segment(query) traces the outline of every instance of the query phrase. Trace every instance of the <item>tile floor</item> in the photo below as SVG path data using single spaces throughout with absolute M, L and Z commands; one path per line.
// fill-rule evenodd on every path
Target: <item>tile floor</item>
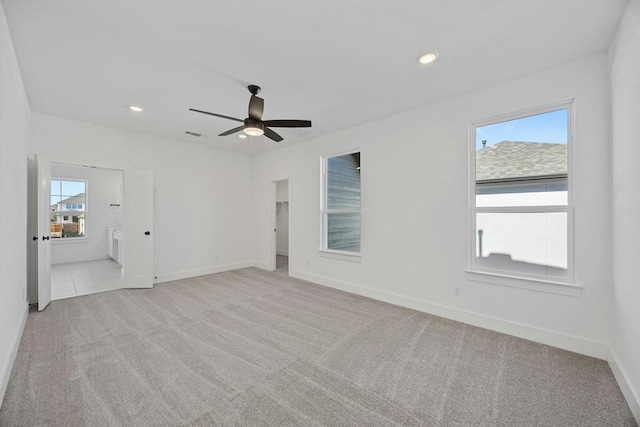
M 71 297 L 91 294 L 113 290 L 122 288 L 124 283 L 121 273 L 121 265 L 111 259 L 100 260 L 83 262 L 51 265 L 51 278 L 52 300 L 57 300 Z

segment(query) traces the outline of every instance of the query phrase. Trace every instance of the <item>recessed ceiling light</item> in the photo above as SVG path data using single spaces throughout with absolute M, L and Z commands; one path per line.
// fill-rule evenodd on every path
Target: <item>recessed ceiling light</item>
M 128 107 L 131 111 L 138 112 L 142 112 L 143 110 L 144 109 L 138 106 L 132 105 Z
M 426 53 L 421 55 L 417 58 L 417 59 L 419 63 L 425 65 L 430 64 L 436 61 L 438 57 L 438 53 Z
M 246 139 L 247 137 L 247 135 L 243 133 L 241 134 L 239 134 L 238 137 L 242 139 Z

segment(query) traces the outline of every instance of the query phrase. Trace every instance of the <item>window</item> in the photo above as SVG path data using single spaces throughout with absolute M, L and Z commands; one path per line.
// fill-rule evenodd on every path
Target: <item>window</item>
M 573 283 L 572 260 L 572 220 L 570 162 L 572 104 L 563 104 L 548 108 L 477 124 L 472 127 L 473 145 L 471 215 L 472 228 L 471 267 L 472 271 L 498 274 L 556 282 Z
M 55 179 L 51 179 L 51 192 L 50 196 L 51 204 L 50 227 L 50 233 L 52 238 L 77 238 L 86 236 L 86 189 L 87 185 L 86 181 Z
M 353 152 L 345 154 L 323 158 L 323 182 L 322 201 L 323 237 L 322 250 L 355 255 L 360 255 L 361 245 L 361 216 L 360 211 L 361 201 L 360 152 Z

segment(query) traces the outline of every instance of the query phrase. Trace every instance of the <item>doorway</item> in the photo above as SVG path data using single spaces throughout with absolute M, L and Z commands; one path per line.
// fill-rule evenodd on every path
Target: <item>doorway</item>
M 38 155 L 28 160 L 30 174 L 29 201 L 29 240 L 34 242 L 29 250 L 29 300 L 31 304 L 37 303 L 40 312 L 53 300 L 123 288 L 149 288 L 153 286 L 153 176 L 151 171 L 125 170 L 63 164 L 53 164 L 47 159 Z
M 278 181 L 274 181 L 275 191 L 274 206 L 275 210 L 274 223 L 275 238 L 272 252 L 274 257 L 272 261 L 276 272 L 289 275 L 289 256 L 290 250 L 289 246 L 290 240 L 290 191 L 288 178 Z
M 124 266 L 123 251 L 119 249 L 124 226 L 123 196 L 124 178 L 124 170 L 51 163 L 50 197 L 51 201 L 50 224 L 51 250 L 51 299 L 55 300 L 124 288 L 123 270 Z

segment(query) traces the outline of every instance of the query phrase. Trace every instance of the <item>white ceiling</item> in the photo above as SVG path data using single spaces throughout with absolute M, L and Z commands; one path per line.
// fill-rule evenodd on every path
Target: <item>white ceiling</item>
M 32 111 L 234 151 L 255 154 L 347 128 L 599 52 L 608 47 L 627 0 L 347 0 L 332 2 L 316 0 L 232 1 L 176 0 L 2 0 Z M 314 127 L 305 129 L 274 129 L 286 139 L 280 145 L 264 137 L 241 140 L 236 136 L 216 137 L 239 123 L 190 112 L 189 107 L 241 118 L 246 118 L 250 83 L 260 85 L 265 103 L 264 119 L 310 119 Z M 435 65 L 420 67 L 415 58 L 426 51 L 436 51 L 441 56 Z M 132 104 L 144 106 L 144 113 L 133 113 L 126 108 Z M 203 133 L 208 137 L 194 138 L 184 131 Z

